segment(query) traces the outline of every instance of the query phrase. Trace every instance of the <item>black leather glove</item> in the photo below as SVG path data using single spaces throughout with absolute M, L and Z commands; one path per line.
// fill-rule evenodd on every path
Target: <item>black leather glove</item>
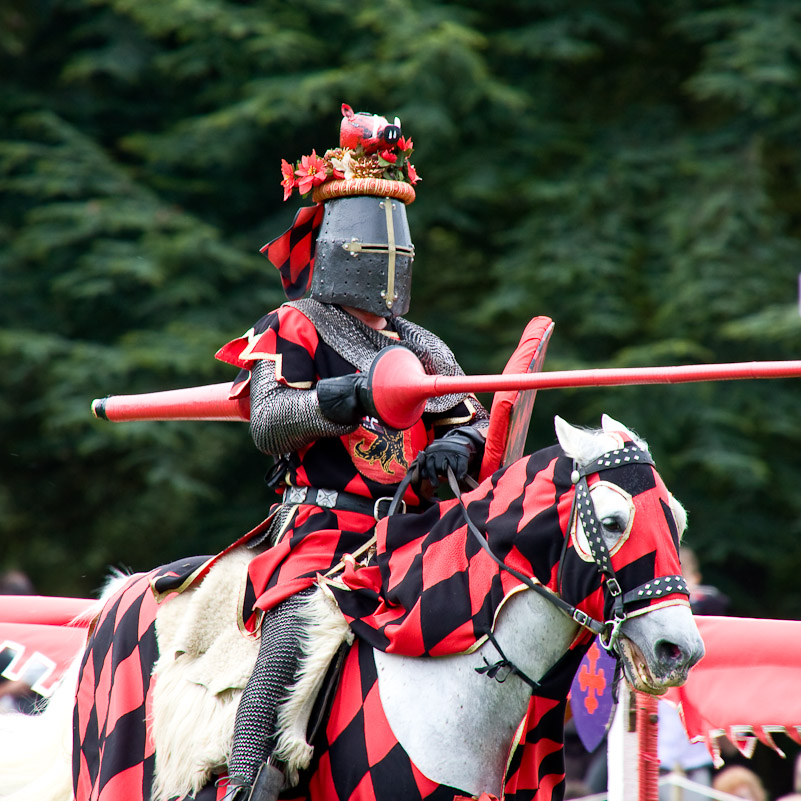
M 369 395 L 367 377 L 360 373 L 354 373 L 332 378 L 322 379 L 316 383 L 316 389 L 320 410 L 325 417 L 334 422 L 346 425 L 352 425 L 358 423 L 368 412 L 368 401 Z
M 458 481 L 463 480 L 477 459 L 483 452 L 485 441 L 484 437 L 472 427 L 467 426 L 462 428 L 451 430 L 428 446 L 419 456 L 421 478 L 427 478 L 435 489 L 439 486 L 439 476 L 445 476 L 449 466 Z

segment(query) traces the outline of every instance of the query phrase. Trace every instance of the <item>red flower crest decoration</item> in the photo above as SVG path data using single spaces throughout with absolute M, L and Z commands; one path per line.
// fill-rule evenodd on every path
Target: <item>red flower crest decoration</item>
M 311 155 L 302 157 L 299 167 L 295 171 L 299 192 L 303 195 L 307 194 L 313 187 L 322 183 L 327 179 L 327 169 L 329 165 L 312 150 Z
M 293 166 L 286 161 L 286 159 L 282 159 L 281 169 L 283 177 L 281 183 L 284 189 L 284 202 L 291 196 L 293 189 L 296 185 L 295 175 Z
M 311 154 L 303 157 L 293 165 L 283 159 L 281 165 L 282 176 L 281 185 L 284 191 L 284 200 L 289 199 L 295 187 L 303 197 L 316 187 L 329 181 L 363 178 L 378 178 L 410 184 L 416 184 L 420 179 L 414 167 L 409 160 L 413 151 L 413 140 L 409 137 L 401 136 L 396 143 L 377 153 L 367 153 L 361 144 L 354 148 L 342 147 L 330 149 L 320 158 L 314 149 Z

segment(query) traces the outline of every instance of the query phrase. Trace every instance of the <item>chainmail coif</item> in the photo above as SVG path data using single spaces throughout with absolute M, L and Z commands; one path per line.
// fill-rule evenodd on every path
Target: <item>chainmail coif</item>
M 379 331 L 372 328 L 337 306 L 321 303 L 309 297 L 286 304 L 298 309 L 312 322 L 321 339 L 340 355 L 362 372 L 367 373 L 375 356 L 380 350 L 393 344 L 401 344 L 411 350 L 421 361 L 427 373 L 447 376 L 464 375 L 452 352 L 444 342 L 428 330 L 402 317 L 392 318 L 392 323 L 401 338 L 401 342 L 394 342 Z M 440 413 L 453 407 L 466 397 L 466 393 L 427 398 L 425 410 L 430 413 Z

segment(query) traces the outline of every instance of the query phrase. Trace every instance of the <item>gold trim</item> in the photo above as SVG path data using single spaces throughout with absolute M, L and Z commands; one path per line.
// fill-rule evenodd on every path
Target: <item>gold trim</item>
M 248 569 L 246 568 L 243 572 L 238 589 L 236 609 L 237 626 L 240 633 L 247 639 L 256 639 L 260 638 L 260 630 L 264 612 L 261 610 L 254 610 L 257 617 L 253 632 L 248 631 L 245 626 L 243 612 L 244 601 L 247 589 Z
M 618 537 L 611 548 L 607 547 L 610 557 L 618 553 L 630 536 L 633 529 L 636 512 L 636 507 L 631 495 L 618 485 L 608 481 L 600 479 L 589 486 L 590 496 L 595 488 L 606 488 L 619 495 L 627 502 L 630 512 L 626 528 Z M 584 562 L 591 563 L 595 562 L 595 558 L 589 546 L 589 537 L 583 526 L 584 538 L 587 543 L 586 549 L 579 543 L 578 534 L 578 527 L 580 523 L 579 516 L 575 515 L 571 526 L 569 543 Z
M 161 593 L 156 590 L 155 583 L 160 577 L 151 578 L 148 582 L 155 599 L 158 604 L 162 603 L 166 598 L 175 593 L 179 594 L 186 590 L 196 579 L 199 574 L 207 568 L 210 563 L 217 559 L 217 556 L 213 556 L 197 568 L 177 587 Z
M 529 712 L 527 707 L 526 712 L 514 735 L 509 748 L 499 797 L 503 797 L 503 790 L 515 752 L 521 743 L 524 735 L 527 728 Z
M 690 604 L 688 599 L 681 598 L 679 599 L 661 601 L 652 605 L 647 606 L 641 609 L 627 614 L 627 619 L 643 615 L 649 613 L 658 609 L 676 605 L 691 608 Z
M 272 362 L 274 365 L 275 377 L 282 385 L 297 389 L 311 389 L 314 385 L 313 381 L 290 382 L 283 375 L 283 354 L 254 352 L 249 345 L 247 356 L 248 360 L 256 361 L 260 360 Z M 242 356 L 246 355 L 244 350 Z
M 293 521 L 299 510 L 299 505 L 294 505 L 294 507 L 273 539 L 276 544 L 284 535 Z M 288 481 L 287 486 L 292 486 Z
M 476 407 L 470 399 L 472 396 L 467 396 L 459 403 L 464 403 L 467 407 L 470 413 L 467 417 L 456 417 L 437 419 L 433 421 L 433 425 L 435 428 L 439 426 L 463 424 L 471 422 L 475 419 L 476 411 Z
M 523 584 L 519 584 L 511 589 L 502 599 L 494 613 L 491 631 L 495 631 L 499 614 L 509 599 L 519 592 L 526 591 L 531 588 Z M 469 654 L 473 653 L 486 643 L 489 639 L 486 634 L 480 637 L 475 643 L 466 650 L 458 653 L 463 654 Z M 532 575 L 531 580 L 536 584 L 542 584 Z
M 252 328 L 242 336 L 247 338 L 247 344 L 239 354 L 240 360 L 247 361 L 269 357 L 271 355 L 266 352 L 259 352 L 257 349 L 258 344 L 262 338 L 267 332 L 265 331 L 257 335 Z

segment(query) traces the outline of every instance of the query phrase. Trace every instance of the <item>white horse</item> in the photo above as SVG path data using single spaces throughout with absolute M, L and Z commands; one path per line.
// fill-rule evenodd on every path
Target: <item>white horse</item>
M 328 591 L 316 593 L 309 605 L 310 632 L 306 669 L 283 711 L 282 755 L 291 762 L 289 775 L 302 782 L 281 797 L 317 799 L 397 799 L 410 766 L 420 797 L 450 798 L 485 793 L 515 798 L 507 783 L 526 714 L 538 692 L 537 684 L 553 674 L 588 628 L 602 631 L 620 660 L 626 680 L 636 689 L 656 695 L 684 682 L 691 667 L 702 657 L 704 648 L 685 598 L 674 595 L 678 583 L 677 533 L 685 529 L 686 513 L 665 489 L 648 463 L 647 445 L 607 416 L 600 431 L 583 431 L 556 419 L 561 462 L 570 464 L 577 502 L 566 533 L 557 514 L 549 534 L 562 552 L 560 565 L 571 559 L 586 581 L 595 580 L 597 621 L 536 578 L 507 592 L 496 613 L 492 639 L 481 639 L 470 652 L 432 658 L 415 658 L 373 650 L 357 640 L 350 649 L 327 721 L 307 745 L 307 723 L 324 668 L 349 632 Z M 171 798 L 215 798 L 213 782 L 225 770 L 238 700 L 256 657 L 259 642 L 237 629 L 238 593 L 249 555 L 242 549 L 222 558 L 198 587 L 161 604 L 156 618 L 159 652 L 148 702 L 147 741 L 155 752 L 155 777 L 138 795 L 113 791 L 96 779 L 93 798 L 164 801 Z M 16 801 L 89 801 L 89 792 L 83 784 L 73 797 L 70 745 L 80 742 L 81 731 L 71 738 L 76 674 L 74 670 L 42 717 L 25 720 L 27 734 L 5 716 L 0 744 L 0 798 Z M 622 449 L 634 455 L 627 477 L 656 477 L 659 501 L 646 508 L 615 476 Z M 343 761 L 342 735 L 354 725 L 356 711 L 365 718 L 358 737 L 365 754 L 355 752 L 350 742 Z M 358 686 L 369 688 L 366 672 L 377 676 L 377 692 L 365 692 L 354 712 Z M 491 679 L 488 665 L 510 672 L 503 682 Z M 654 566 L 652 574 L 627 582 L 646 562 Z M 512 481 L 512 473 L 504 471 L 488 481 Z M 532 498 L 546 494 L 532 485 L 525 488 Z M 583 507 L 578 497 L 588 485 L 590 498 Z M 92 659 L 93 644 L 83 658 L 84 672 Z M 123 596 L 125 588 L 106 603 L 106 610 Z M 471 494 L 465 494 L 466 512 L 472 514 Z M 137 748 L 117 738 L 116 748 Z M 613 566 L 603 573 L 604 552 Z M 129 753 L 123 763 L 138 764 Z M 102 691 L 113 695 L 114 682 Z M 529 457 L 517 468 L 517 480 Z M 74 759 L 87 760 L 85 749 Z M 76 715 L 78 730 L 86 724 Z

